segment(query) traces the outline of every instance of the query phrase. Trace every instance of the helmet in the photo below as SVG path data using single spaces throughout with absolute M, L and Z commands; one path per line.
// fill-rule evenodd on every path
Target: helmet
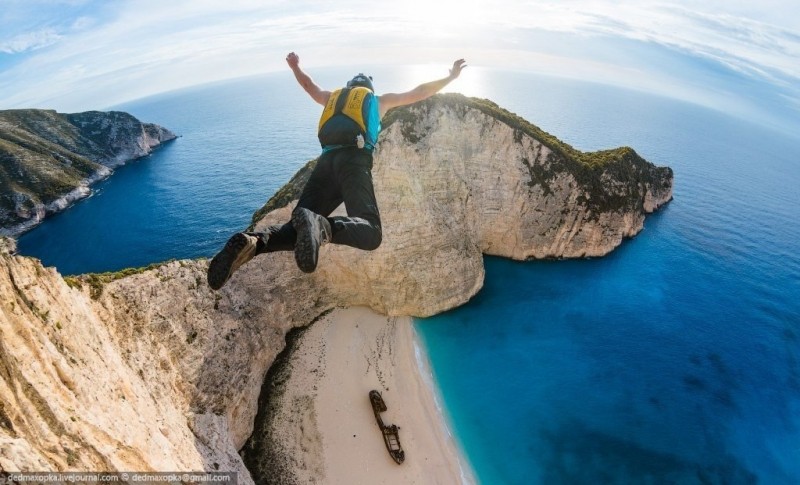
M 349 81 L 347 82 L 346 87 L 354 87 L 358 86 L 365 87 L 369 89 L 374 92 L 372 81 L 372 77 L 367 75 L 360 73 L 354 77 Z

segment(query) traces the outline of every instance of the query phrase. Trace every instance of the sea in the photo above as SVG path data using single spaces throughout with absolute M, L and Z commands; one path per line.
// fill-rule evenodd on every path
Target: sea
M 480 484 L 800 484 L 800 139 L 721 112 L 665 97 L 576 80 L 469 67 L 451 90 L 488 98 L 584 152 L 630 145 L 649 162 L 674 168 L 674 201 L 646 219 L 644 230 L 604 258 L 518 262 L 487 256 L 485 287 L 464 307 L 414 322 L 450 428 Z M 120 167 L 112 177 L 96 185 L 92 196 L 19 238 L 19 250 L 69 274 L 110 271 L 172 259 L 213 256 L 231 234 L 248 226 L 253 213 L 306 162 L 319 154 L 315 131 L 319 111 L 287 71 L 184 89 L 112 107 L 174 130 L 180 137 L 147 157 Z M 378 92 L 406 90 L 432 70 L 425 66 L 377 70 L 373 75 Z M 313 75 L 322 86 L 339 86 L 354 73 L 345 70 L 323 69 Z

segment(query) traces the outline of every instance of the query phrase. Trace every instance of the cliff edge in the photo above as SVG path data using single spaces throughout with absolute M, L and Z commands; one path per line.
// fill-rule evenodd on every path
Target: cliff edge
M 372 253 L 331 245 L 323 246 L 318 271 L 308 276 L 297 269 L 291 252 L 259 255 L 239 271 L 220 292 L 212 292 L 205 283 L 206 261 L 179 261 L 121 273 L 63 278 L 52 268 L 44 268 L 36 259 L 14 256 L 12 244 L 0 244 L 0 471 L 31 470 L 205 470 L 238 471 L 240 483 L 253 483 L 238 453 L 252 433 L 263 379 L 293 328 L 305 326 L 332 308 L 363 304 L 388 315 L 430 315 L 464 303 L 479 290 L 484 279 L 482 253 L 523 259 L 602 256 L 643 228 L 644 215 L 672 199 L 672 170 L 645 162 L 629 147 L 584 155 L 489 102 L 447 94 L 392 113 L 385 121 L 385 132 L 376 152 L 373 174 L 384 227 L 383 245 Z M 253 218 L 256 229 L 287 220 L 312 161 Z
M 25 109 L 0 111 L 0 214 L 0 235 L 17 235 L 34 227 L 47 215 L 61 211 L 74 202 L 89 195 L 91 184 L 109 176 L 114 168 L 128 161 L 145 156 L 162 143 L 177 137 L 173 132 L 154 124 L 141 122 L 129 114 L 122 112 L 104 112 L 94 111 L 71 114 L 63 114 L 50 110 Z

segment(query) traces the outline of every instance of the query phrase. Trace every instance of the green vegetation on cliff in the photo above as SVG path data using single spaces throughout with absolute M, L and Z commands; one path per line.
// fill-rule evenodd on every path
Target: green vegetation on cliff
M 643 159 L 630 146 L 592 152 L 583 152 L 562 141 L 519 116 L 500 107 L 491 101 L 453 93 L 437 95 L 415 105 L 391 110 L 383 121 L 384 129 L 395 123 L 401 123 L 401 131 L 406 139 L 415 144 L 424 134 L 416 132 L 416 122 L 436 107 L 454 111 L 458 117 L 463 117 L 469 109 L 474 109 L 514 129 L 516 143 L 522 143 L 523 137 L 530 137 L 548 148 L 550 152 L 545 160 L 524 158 L 520 162 L 528 169 L 530 176 L 529 186 L 540 186 L 545 196 L 551 194 L 550 183 L 560 173 L 570 173 L 587 194 L 579 198 L 578 203 L 587 207 L 595 218 L 601 213 L 640 210 L 644 194 L 644 186 L 668 188 L 672 180 L 672 170 L 668 167 L 657 167 Z M 610 181 L 619 186 L 620 190 L 610 190 Z
M 576 149 L 521 117 L 499 106 L 490 100 L 478 98 L 472 98 L 456 93 L 439 94 L 414 105 L 390 110 L 382 122 L 384 129 L 397 122 L 406 124 L 417 119 L 420 111 L 424 112 L 437 105 L 463 112 L 467 109 L 475 109 L 513 128 L 517 133 L 517 141 L 520 141 L 523 134 L 535 139 L 555 153 L 564 158 L 592 167 L 599 167 L 620 159 L 628 157 L 635 153 L 631 147 L 623 147 L 607 150 L 592 152 L 582 152 Z M 404 130 L 405 137 L 413 142 L 417 141 L 415 135 L 409 131 Z
M 78 129 L 53 111 L 35 110 L 0 111 L 0 227 L 18 222 L 22 219 L 18 214 L 28 211 L 33 212 L 37 204 L 46 204 L 78 187 L 81 182 L 103 168 L 100 164 L 55 142 L 56 139 L 75 140 L 78 136 Z
M 117 271 L 98 273 L 90 273 L 74 276 L 67 276 L 63 278 L 69 287 L 80 288 L 85 284 L 89 286 L 90 294 L 93 299 L 97 299 L 102 295 L 104 286 L 114 281 L 130 276 L 143 273 L 150 270 L 157 269 L 174 261 L 173 259 L 167 261 L 156 263 L 141 267 L 131 268 L 127 268 Z
M 40 219 L 46 211 L 58 210 L 71 201 L 61 201 L 60 206 L 46 207 L 79 187 L 84 186 L 110 174 L 110 167 L 148 154 L 152 147 L 164 141 L 176 138 L 174 134 L 156 125 L 144 124 L 129 114 L 121 112 L 89 112 L 63 115 L 52 110 L 21 109 L 0 111 L 0 229 L 11 233 L 13 227 L 24 222 Z M 88 192 L 82 188 L 83 194 L 74 194 L 71 198 L 78 198 Z

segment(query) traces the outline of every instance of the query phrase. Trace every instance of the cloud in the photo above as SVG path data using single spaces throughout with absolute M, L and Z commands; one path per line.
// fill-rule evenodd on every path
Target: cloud
M 530 50 L 580 61 L 607 63 L 606 72 L 591 72 L 602 82 L 649 90 L 705 105 L 747 118 L 770 119 L 772 125 L 780 125 L 787 121 L 799 128 L 797 107 L 800 94 L 800 17 L 792 1 L 769 1 L 769 8 L 749 10 L 735 3 L 710 1 L 700 4 L 683 0 L 640 2 L 597 0 L 579 0 L 563 2 L 538 2 L 509 16 L 507 32 L 516 32 L 518 45 L 528 45 Z M 571 77 L 586 69 L 572 67 L 565 75 Z M 628 76 L 633 71 L 639 71 L 633 79 Z M 617 75 L 608 72 L 617 69 Z
M 84 30 L 96 24 L 96 20 L 94 18 L 86 16 L 82 16 L 75 19 L 72 23 L 70 28 L 74 31 L 79 31 Z
M 509 2 L 466 0 L 409 0 L 403 9 L 385 2 L 288 0 L 194 0 L 54 3 L 66 11 L 55 24 L 57 10 L 45 9 L 51 16 L 33 27 L 18 19 L 29 31 L 0 42 L 0 52 L 26 55 L 0 75 L 0 107 L 17 107 L 46 104 L 57 109 L 94 109 L 161 91 L 227 78 L 283 69 L 285 52 L 298 50 L 306 67 L 352 64 L 450 62 L 450 56 L 467 56 L 474 65 L 537 71 L 627 86 L 652 86 L 661 93 L 703 102 L 702 88 L 712 92 L 706 99 L 731 99 L 736 91 L 759 83 L 793 102 L 783 103 L 794 109 L 800 96 L 800 16 L 780 15 L 780 11 L 792 11 L 795 0 L 765 0 L 771 7 L 764 9 L 717 0 L 696 4 L 687 0 L 622 1 L 596 0 Z M 4 23 L 0 13 L 0 31 L 9 31 Z
M 719 9 L 694 5 L 687 7 L 681 2 L 615 2 L 594 0 L 562 3 L 545 3 L 538 8 L 516 14 L 511 22 L 513 26 L 587 35 L 616 36 L 664 45 L 697 56 L 708 57 L 742 72 L 768 76 L 776 73 L 800 79 L 800 63 L 796 62 L 800 55 L 800 32 L 784 27 L 728 13 L 724 7 Z M 791 9 L 791 2 L 786 1 L 784 8 Z
M 63 37 L 51 28 L 45 28 L 36 31 L 23 33 L 15 36 L 8 40 L 0 42 L 0 52 L 8 54 L 17 54 L 35 50 L 50 46 L 58 42 Z

